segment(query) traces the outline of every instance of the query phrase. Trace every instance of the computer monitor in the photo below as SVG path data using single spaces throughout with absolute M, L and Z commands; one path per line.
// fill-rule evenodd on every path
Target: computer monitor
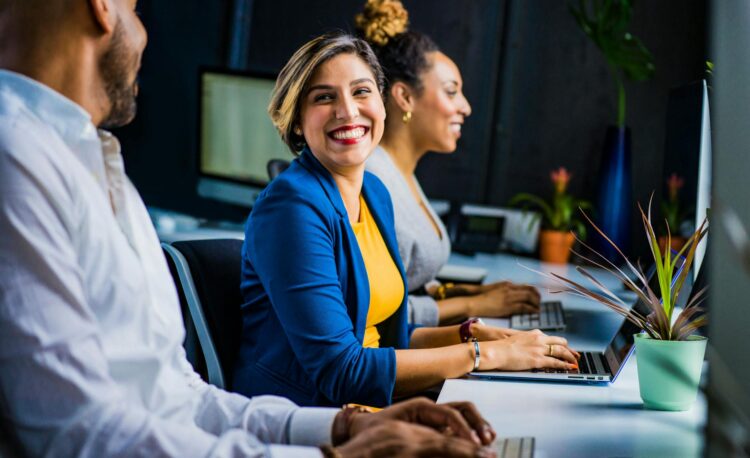
M 682 209 L 688 209 L 692 214 L 692 230 L 698 227 L 704 220 L 710 207 L 712 166 L 711 131 L 707 84 L 705 79 L 673 89 L 670 93 L 668 101 L 663 172 L 664 176 L 663 183 L 673 172 L 684 179 L 684 186 L 680 195 Z M 696 250 L 693 275 L 697 275 L 704 258 L 707 239 L 703 240 Z M 681 228 L 671 228 L 674 234 Z
M 275 76 L 211 68 L 201 68 L 200 73 L 198 159 L 199 180 L 198 185 L 198 195 L 246 207 L 252 206 L 259 192 L 268 182 L 266 166 L 270 159 L 281 159 L 290 160 L 292 156 L 288 148 L 281 140 L 267 113 L 267 109 L 275 82 Z
M 710 394 L 706 453 L 707 457 L 750 456 L 750 365 L 748 361 L 747 337 L 750 326 L 750 309 L 747 302 L 750 297 L 750 269 L 743 261 L 742 245 L 734 244 L 720 213 L 730 208 L 747 232 L 750 228 L 750 195 L 747 191 L 750 172 L 750 68 L 750 2 L 715 1 L 709 2 L 711 25 L 709 57 L 717 64 L 712 83 L 711 98 L 715 128 L 714 199 L 721 204 L 721 209 L 712 213 L 710 260 L 710 296 L 709 365 L 708 390 Z
M 696 217 L 695 215 L 696 229 L 704 220 L 708 214 L 708 210 L 711 206 L 712 186 L 712 153 L 711 130 L 708 89 L 707 83 L 704 79 L 701 86 L 702 87 L 701 124 L 701 133 L 697 189 L 696 192 Z M 694 264 L 694 280 L 697 280 L 698 274 L 705 257 L 708 241 L 708 234 L 697 247 Z

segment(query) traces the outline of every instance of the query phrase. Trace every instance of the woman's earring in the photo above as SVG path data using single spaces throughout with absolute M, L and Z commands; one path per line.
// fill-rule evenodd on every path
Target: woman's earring
M 297 126 L 298 127 L 294 127 L 293 131 L 296 135 L 300 136 L 302 135 L 302 131 L 301 128 Z
M 403 113 L 402 120 L 404 124 L 408 124 L 411 121 L 412 117 L 412 113 L 411 111 L 407 111 Z

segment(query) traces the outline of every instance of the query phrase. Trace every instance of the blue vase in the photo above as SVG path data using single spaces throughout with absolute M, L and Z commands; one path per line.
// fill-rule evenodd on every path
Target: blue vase
M 630 249 L 630 229 L 632 209 L 634 204 L 632 198 L 631 163 L 631 146 L 630 129 L 626 127 L 608 126 L 606 134 L 599 177 L 596 221 L 601 230 L 627 255 Z M 624 261 L 612 246 L 597 234 L 592 237 L 592 243 L 603 256 L 619 265 Z

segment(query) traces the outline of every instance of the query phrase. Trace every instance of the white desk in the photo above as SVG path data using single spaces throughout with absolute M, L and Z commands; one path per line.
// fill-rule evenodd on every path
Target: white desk
M 702 431 L 706 416 L 706 402 L 700 395 L 695 406 L 688 412 L 666 412 L 643 410 L 638 387 L 636 357 L 631 356 L 616 381 L 607 385 L 584 385 L 513 381 L 490 381 L 474 379 L 447 380 L 437 402 L 468 400 L 473 402 L 501 436 L 536 436 L 536 457 L 692 457 L 701 455 L 703 444 Z M 533 260 L 502 255 L 480 255 L 474 258 L 452 254 L 450 263 L 489 269 L 488 281 L 510 280 L 542 285 L 543 297 L 562 300 L 569 328 L 559 335 L 566 337 L 574 348 L 584 350 L 604 350 L 623 320 L 616 313 L 594 302 L 564 294 L 551 295 L 544 289 L 555 285 L 518 266 L 517 262 L 536 269 L 569 269 L 568 274 L 577 274 L 568 266 L 556 267 Z M 610 287 L 617 287 L 617 281 L 607 280 Z
M 506 255 L 495 255 L 479 254 L 474 257 L 452 254 L 449 260 L 450 264 L 484 268 L 488 270 L 487 282 L 506 280 L 534 285 L 540 290 L 543 300 L 558 300 L 562 302 L 567 323 L 567 331 L 554 333 L 568 339 L 570 345 L 578 350 L 591 351 L 602 351 L 609 343 L 624 319 L 600 303 L 564 293 L 551 293 L 559 289 L 560 285 L 542 276 L 523 267 L 524 266 L 537 271 L 554 272 L 563 275 L 585 285 L 590 285 L 589 280 L 576 271 L 574 266 L 543 263 L 535 259 Z M 625 300 L 634 302 L 636 298 L 635 294 L 625 289 L 616 278 L 607 273 L 603 269 L 586 268 L 606 286 Z M 483 319 L 489 324 L 508 327 L 509 319 Z

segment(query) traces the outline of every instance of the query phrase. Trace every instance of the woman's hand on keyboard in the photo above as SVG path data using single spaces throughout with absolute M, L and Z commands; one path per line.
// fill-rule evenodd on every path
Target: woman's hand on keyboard
M 535 287 L 528 285 L 520 285 L 509 283 L 503 283 L 497 287 L 473 296 L 467 297 L 469 312 L 469 316 L 502 317 L 520 313 L 539 313 L 540 295 Z
M 565 338 L 547 335 L 538 330 L 521 332 L 500 340 L 481 343 L 479 370 L 506 370 L 517 371 L 535 369 L 547 369 L 572 370 L 578 367 L 577 361 L 580 356 L 578 352 L 569 348 Z

